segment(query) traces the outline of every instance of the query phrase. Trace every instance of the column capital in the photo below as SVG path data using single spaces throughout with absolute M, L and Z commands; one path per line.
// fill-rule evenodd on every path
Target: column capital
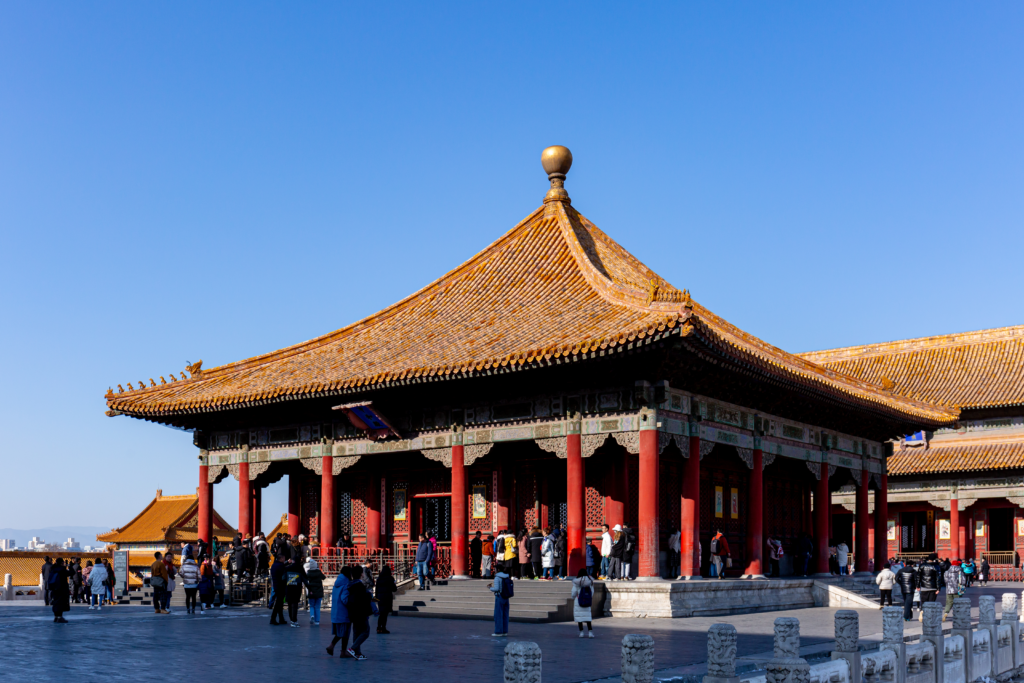
M 653 408 L 642 408 L 639 413 L 640 419 L 640 431 L 654 430 L 658 429 L 657 410 Z

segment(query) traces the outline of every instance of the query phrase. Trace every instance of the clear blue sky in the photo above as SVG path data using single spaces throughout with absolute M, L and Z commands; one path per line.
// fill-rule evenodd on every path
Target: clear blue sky
M 547 184 L 538 158 L 545 145 L 567 144 L 576 158 L 567 182 L 574 206 L 668 280 L 738 326 L 790 351 L 801 351 L 1021 323 L 1024 112 L 1022 5 L 775 3 L 466 3 L 88 3 L 8 2 L 0 5 L 0 272 L 3 464 L 0 527 L 125 524 L 161 487 L 168 494 L 195 491 L 198 465 L 190 434 L 103 413 L 106 387 L 177 372 L 200 357 L 208 367 L 280 348 L 343 326 L 394 302 L 464 261 L 540 205 Z M 231 523 L 237 519 L 237 489 L 230 479 L 216 488 L 215 506 Z M 263 525 L 267 530 L 286 505 L 283 481 L 266 492 Z

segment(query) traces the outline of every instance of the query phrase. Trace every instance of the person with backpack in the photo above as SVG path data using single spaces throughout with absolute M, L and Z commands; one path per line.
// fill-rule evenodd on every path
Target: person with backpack
M 720 528 L 716 532 L 715 536 L 711 539 L 711 544 L 710 549 L 713 568 L 718 579 L 723 579 L 723 569 L 731 558 L 731 555 L 728 543 Z
M 510 599 L 514 596 L 514 583 L 512 578 L 502 566 L 496 574 L 494 582 L 488 584 L 488 588 L 495 594 L 494 617 L 494 630 L 493 637 L 507 637 L 508 633 Z
M 163 597 L 169 580 L 167 570 L 162 558 L 162 554 L 158 551 L 154 553 L 155 560 L 151 567 L 150 586 L 152 590 L 152 603 L 156 614 L 166 614 L 162 607 L 163 603 Z M 92 567 L 86 567 L 91 571 Z
M 305 571 L 307 596 L 310 618 L 310 625 L 320 626 L 320 610 L 324 592 L 323 581 L 327 577 L 318 567 L 317 561 L 312 557 L 307 560 Z
M 578 572 L 577 577 L 573 579 L 572 586 L 573 612 L 574 620 L 578 625 L 580 638 L 584 637 L 583 625 L 587 625 L 587 637 L 594 638 L 592 627 L 593 580 L 588 574 L 586 568 L 581 568 Z
M 51 567 L 47 583 L 50 596 L 50 604 L 54 617 L 54 623 L 69 623 L 63 618 L 63 613 L 70 611 L 70 590 L 68 580 L 68 572 L 64 564 L 64 559 L 58 557 Z

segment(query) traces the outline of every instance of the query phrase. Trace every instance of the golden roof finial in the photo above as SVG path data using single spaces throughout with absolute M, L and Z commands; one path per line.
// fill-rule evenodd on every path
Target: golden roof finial
M 568 148 L 558 145 L 546 148 L 542 153 L 542 165 L 549 178 L 551 186 L 544 199 L 544 204 L 558 200 L 568 204 L 572 203 L 564 187 L 564 181 L 573 161 L 572 154 Z

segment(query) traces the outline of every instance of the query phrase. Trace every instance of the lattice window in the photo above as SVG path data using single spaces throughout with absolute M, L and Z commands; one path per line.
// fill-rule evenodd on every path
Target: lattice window
M 367 507 L 362 499 L 356 498 L 352 500 L 352 534 L 366 534 L 366 513 Z
M 347 491 L 342 491 L 339 496 L 338 507 L 339 520 L 338 529 L 338 534 L 349 534 L 350 538 L 352 533 L 352 502 L 351 493 Z
M 394 534 L 409 534 L 410 524 L 408 506 L 409 485 L 405 482 L 395 482 L 392 487 L 392 495 L 388 509 L 385 514 L 389 515 L 389 519 L 394 519 L 394 491 L 404 489 L 407 497 L 407 512 L 405 520 L 394 520 L 393 523 Z
M 529 471 L 521 470 L 516 480 L 517 504 L 517 518 L 523 520 L 522 525 L 531 529 L 537 522 L 536 502 L 538 498 L 537 493 L 537 482 L 535 474 Z
M 552 527 L 556 526 L 564 531 L 567 527 L 567 503 L 562 502 L 551 505 L 549 508 L 549 517 L 551 520 Z
M 588 486 L 585 491 L 586 523 L 586 528 L 598 528 L 605 522 L 605 500 L 598 489 L 592 486 Z
M 486 533 L 491 531 L 491 504 L 492 500 L 490 488 L 491 488 L 487 479 L 475 479 L 472 482 L 468 507 L 470 517 L 469 522 L 469 528 L 471 532 L 480 531 Z M 486 518 L 473 518 L 473 500 L 472 496 L 473 488 L 479 486 L 485 486 L 485 501 Z
M 300 530 L 310 538 L 315 535 L 319 536 L 319 525 L 320 495 L 321 481 L 319 477 L 305 477 L 303 481 L 300 508 L 301 512 L 300 523 Z

